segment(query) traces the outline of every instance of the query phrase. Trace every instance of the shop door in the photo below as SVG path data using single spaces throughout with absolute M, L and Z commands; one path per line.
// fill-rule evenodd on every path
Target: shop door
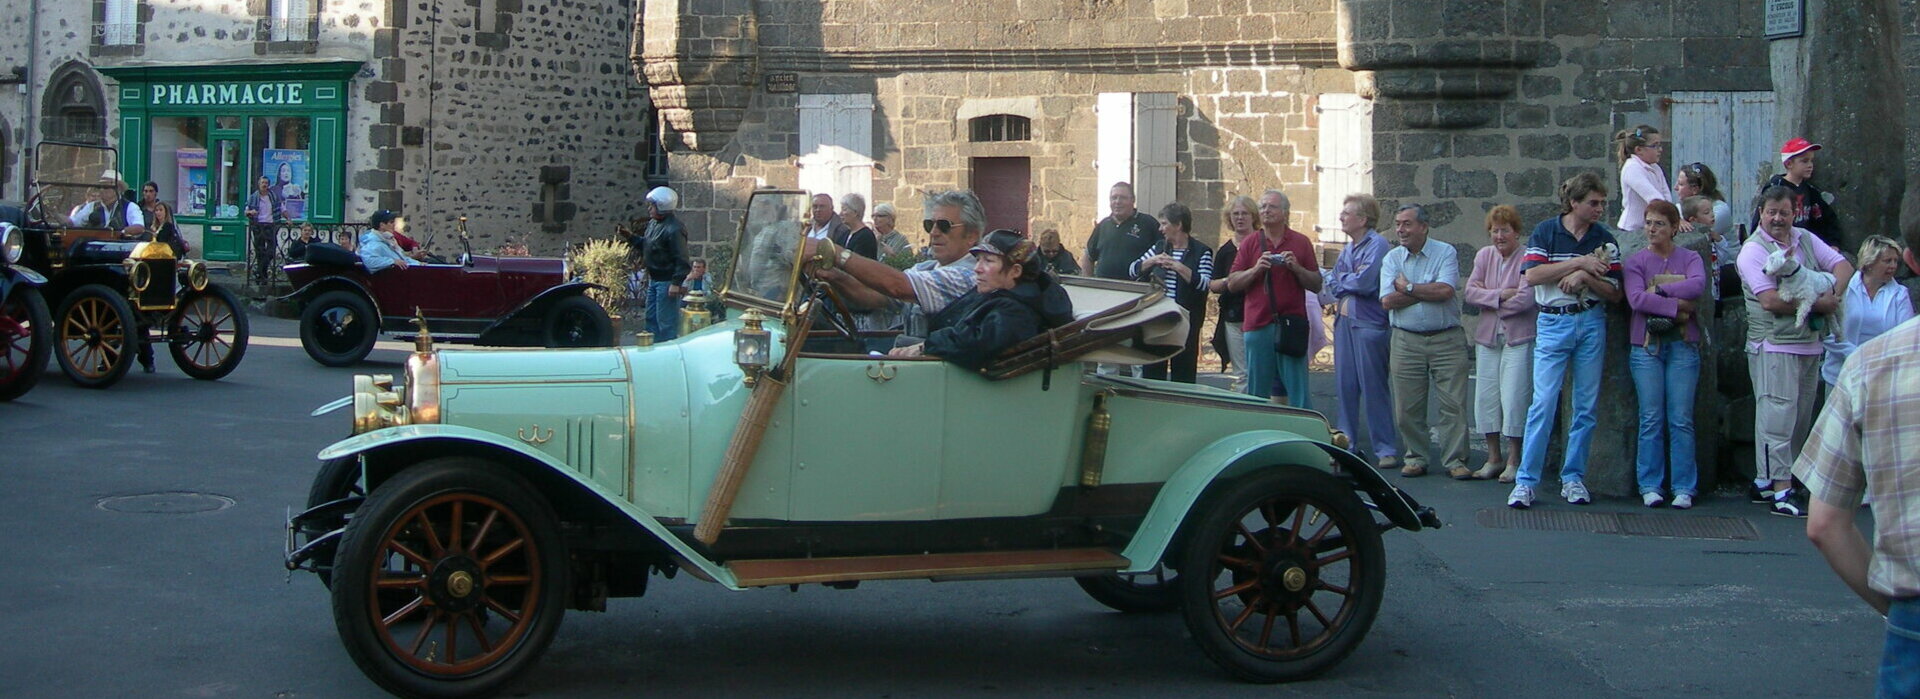
M 246 259 L 245 247 L 247 227 L 243 212 L 248 189 L 246 167 L 240 140 L 235 139 L 215 139 L 211 145 L 212 157 L 207 208 L 208 223 L 204 231 L 203 252 L 205 259 L 212 261 L 237 261 Z
M 972 187 L 986 207 L 988 231 L 1006 228 L 1030 235 L 1029 224 L 1030 163 L 1027 157 L 977 157 L 972 159 Z

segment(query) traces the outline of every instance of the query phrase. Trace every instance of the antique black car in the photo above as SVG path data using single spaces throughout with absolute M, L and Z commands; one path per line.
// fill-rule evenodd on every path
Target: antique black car
M 32 270 L 16 264 L 24 253 L 24 233 L 17 225 L 24 216 L 19 210 L 0 206 L 0 401 L 7 401 L 23 395 L 32 388 L 45 368 L 51 345 L 49 311 L 38 288 L 46 279 Z
M 54 311 L 52 321 L 53 353 L 65 374 L 78 385 L 100 389 L 118 382 L 138 358 L 150 356 L 153 343 L 164 343 L 175 364 L 190 377 L 206 380 L 220 379 L 235 369 L 245 354 L 249 333 L 246 311 L 231 292 L 210 282 L 205 262 L 180 258 L 168 244 L 124 235 L 122 230 L 74 222 L 72 212 L 92 197 L 122 196 L 110 183 L 118 180 L 117 152 L 110 148 L 48 141 L 38 146 L 35 191 L 26 208 L 19 263 L 47 279 L 41 291 Z

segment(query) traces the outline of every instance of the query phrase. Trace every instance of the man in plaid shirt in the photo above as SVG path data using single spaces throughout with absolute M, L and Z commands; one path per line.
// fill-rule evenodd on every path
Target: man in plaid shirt
M 1887 638 L 1880 669 L 1878 692 L 1879 697 L 1920 697 L 1920 350 L 1920 318 L 1905 323 L 1861 346 L 1849 359 L 1793 470 L 1811 492 L 1807 534 L 1842 580 L 1887 621 Z M 1920 274 L 1920 259 L 1913 250 L 1920 247 L 1920 186 L 1907 191 L 1902 224 L 1907 244 L 1905 264 Z M 1871 549 L 1855 522 L 1857 509 L 1867 494 L 1871 494 L 1875 536 Z

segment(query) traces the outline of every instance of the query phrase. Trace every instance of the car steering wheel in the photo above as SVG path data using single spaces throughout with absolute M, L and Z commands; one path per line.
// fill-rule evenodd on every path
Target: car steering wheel
M 862 344 L 852 312 L 846 302 L 829 283 L 816 279 L 810 279 L 809 283 L 815 287 L 814 297 L 826 305 L 819 314 L 843 337 L 857 346 Z

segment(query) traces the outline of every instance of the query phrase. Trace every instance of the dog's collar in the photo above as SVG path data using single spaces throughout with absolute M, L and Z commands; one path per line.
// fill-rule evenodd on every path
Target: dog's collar
M 1785 274 L 1780 275 L 1781 279 L 1789 278 L 1793 276 L 1803 269 L 1805 265 L 1796 265 L 1792 271 Z

